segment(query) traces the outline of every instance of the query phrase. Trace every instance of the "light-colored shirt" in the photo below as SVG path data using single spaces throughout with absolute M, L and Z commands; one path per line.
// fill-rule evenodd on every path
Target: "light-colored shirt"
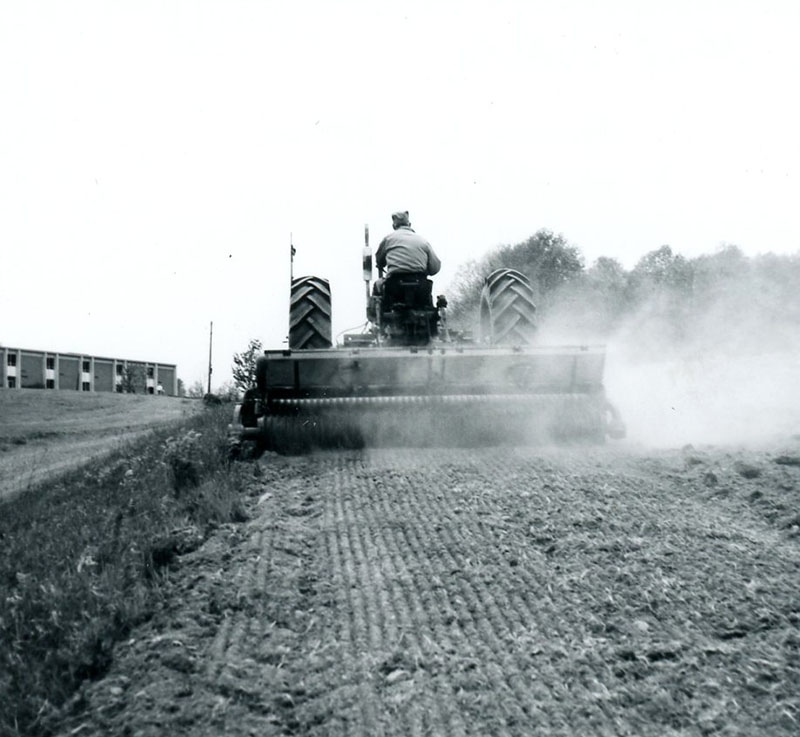
M 386 276 L 396 273 L 421 273 L 432 275 L 438 273 L 441 267 L 441 263 L 432 248 L 429 242 L 417 234 L 409 226 L 401 226 L 384 238 L 379 245 L 376 255 L 376 266 L 380 269 L 386 269 Z

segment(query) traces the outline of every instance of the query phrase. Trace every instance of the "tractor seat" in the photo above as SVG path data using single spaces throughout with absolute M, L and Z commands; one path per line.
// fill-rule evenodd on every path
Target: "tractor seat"
M 396 273 L 387 277 L 384 286 L 384 310 L 390 310 L 396 307 L 404 307 L 408 309 L 433 309 L 432 292 L 432 281 L 428 279 L 425 273 Z

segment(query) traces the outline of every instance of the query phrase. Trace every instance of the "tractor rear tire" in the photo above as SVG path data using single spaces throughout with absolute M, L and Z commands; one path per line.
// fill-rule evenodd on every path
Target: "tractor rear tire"
M 331 309 L 331 294 L 328 280 L 312 276 L 306 276 L 292 279 L 290 306 L 289 349 L 307 349 L 330 348 L 332 344 Z
M 533 290 L 527 277 L 519 271 L 504 268 L 495 270 L 486 278 L 481 295 L 480 309 L 481 335 L 483 340 L 488 340 L 491 344 L 522 345 L 532 343 L 536 328 L 536 311 Z

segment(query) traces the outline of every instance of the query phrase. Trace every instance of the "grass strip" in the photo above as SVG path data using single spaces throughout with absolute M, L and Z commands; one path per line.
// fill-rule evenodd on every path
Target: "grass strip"
M 230 407 L 212 407 L 167 428 L 156 430 L 108 455 L 25 493 L 0 506 L 0 735 L 47 735 L 53 731 L 53 716 L 85 679 L 101 676 L 110 667 L 113 644 L 154 612 L 161 596 L 163 569 L 179 555 L 198 547 L 217 524 L 247 518 L 239 493 L 244 466 L 228 466 L 226 436 Z

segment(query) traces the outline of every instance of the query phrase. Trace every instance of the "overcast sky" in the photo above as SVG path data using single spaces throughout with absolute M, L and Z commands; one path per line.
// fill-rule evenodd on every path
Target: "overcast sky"
M 662 243 L 690 257 L 734 242 L 748 254 L 800 252 L 800 112 L 797 76 L 800 69 L 800 2 L 767 0 L 488 2 L 284 2 L 223 0 L 203 2 L 45 2 L 4 0 L 0 10 L 0 343 L 15 346 L 176 363 L 186 384 L 205 379 L 209 321 L 214 321 L 214 385 L 230 378 L 231 355 L 254 338 L 279 348 L 288 328 L 289 233 L 297 247 L 295 275 L 313 273 L 332 281 L 335 333 L 364 322 L 360 258 L 364 223 L 371 226 L 374 247 L 390 227 L 390 212 L 408 208 L 414 227 L 431 241 L 444 264 L 435 292 L 445 291 L 460 265 L 500 244 L 519 242 L 543 227 L 561 233 L 591 261 L 602 255 L 617 257 L 627 268 Z

